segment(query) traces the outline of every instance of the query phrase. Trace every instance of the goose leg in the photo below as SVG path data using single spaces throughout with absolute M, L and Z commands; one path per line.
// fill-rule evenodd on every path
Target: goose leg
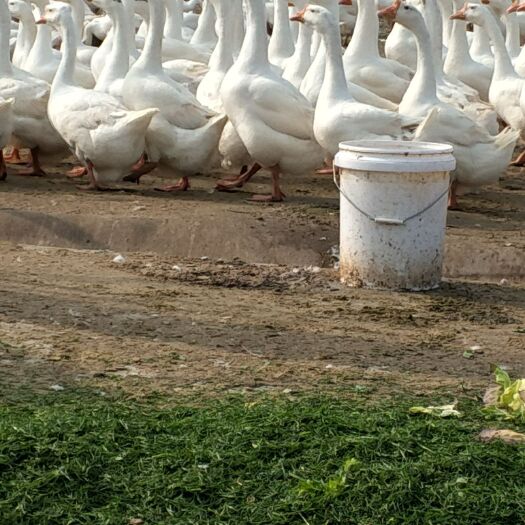
M 328 174 L 332 175 L 333 173 L 333 161 L 331 160 L 325 162 L 327 166 L 326 168 L 322 168 L 315 171 L 316 174 Z
M 215 188 L 219 191 L 228 191 L 232 189 L 239 188 L 243 187 L 262 167 L 257 163 L 255 163 L 250 170 L 248 170 L 242 173 L 237 177 L 233 179 L 223 179 L 218 181 Z
M 26 164 L 26 162 L 21 159 L 19 149 L 12 147 L 10 153 L 4 156 L 4 161 L 11 164 Z
M 76 166 L 70 170 L 66 173 L 66 177 L 71 178 L 78 178 L 82 177 L 87 174 L 87 170 L 85 167 L 81 166 Z
M 147 174 L 154 170 L 157 166 L 157 162 L 147 162 L 144 153 L 140 158 L 138 162 L 132 167 L 132 173 L 124 177 L 123 180 L 127 182 L 133 182 L 139 184 L 142 176 Z
M 515 166 L 520 167 L 525 166 L 525 151 L 523 151 L 516 159 L 510 163 L 510 166 Z
M 93 171 L 94 166 L 92 162 L 88 160 L 87 163 L 86 170 L 89 180 L 89 184 L 84 186 L 77 186 L 78 189 L 84 191 L 94 190 L 99 191 L 107 191 L 107 188 L 100 186 L 97 181 Z
M 457 191 L 457 183 L 456 181 L 452 182 L 452 183 L 450 187 L 448 205 L 448 209 L 451 210 L 459 210 L 461 209 L 458 202 L 456 193 Z
M 272 181 L 272 191 L 271 195 L 253 195 L 250 200 L 256 202 L 279 202 L 283 201 L 286 196 L 281 190 L 280 185 L 280 170 L 279 166 L 276 166 L 271 169 Z
M 7 169 L 4 158 L 3 153 L 3 152 L 0 148 L 0 181 L 5 181 L 7 177 Z
M 28 170 L 24 170 L 17 172 L 18 175 L 31 176 L 35 176 L 40 177 L 46 175 L 40 164 L 38 152 L 39 151 L 38 147 L 34 147 L 36 148 L 31 148 L 31 168 Z
M 165 192 L 187 191 L 190 187 L 190 185 L 189 180 L 187 176 L 183 176 L 176 184 L 172 185 L 170 185 L 158 188 L 155 188 L 156 191 Z

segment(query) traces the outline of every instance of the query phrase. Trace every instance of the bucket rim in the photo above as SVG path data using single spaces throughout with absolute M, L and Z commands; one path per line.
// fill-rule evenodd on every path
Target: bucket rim
M 364 153 L 373 153 L 405 156 L 414 155 L 453 154 L 453 146 L 446 144 L 433 142 L 413 141 L 391 140 L 354 140 L 352 141 L 344 141 L 339 144 L 339 150 L 344 151 Z

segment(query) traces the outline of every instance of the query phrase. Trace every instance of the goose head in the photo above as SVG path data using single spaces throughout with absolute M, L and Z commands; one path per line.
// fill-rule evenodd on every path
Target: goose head
M 72 22 L 72 10 L 71 6 L 65 3 L 61 2 L 51 2 L 46 5 L 45 6 L 42 17 L 35 22 L 38 24 L 48 24 L 56 28 L 60 27 L 63 21 L 69 18 Z
M 29 4 L 24 0 L 9 0 L 8 5 L 11 16 L 14 20 L 18 21 L 28 14 L 32 16 L 32 12 Z
M 473 23 L 479 26 L 483 26 L 485 22 L 487 16 L 492 16 L 488 8 L 483 5 L 471 3 L 465 3 L 465 5 L 458 11 L 449 17 L 452 20 L 462 20 Z
M 418 26 L 423 20 L 421 12 L 414 6 L 405 1 L 399 0 L 395 0 L 393 4 L 388 7 L 378 11 L 378 16 L 384 17 L 400 24 L 411 30 Z
M 292 21 L 303 23 L 321 33 L 326 33 L 333 30 L 337 23 L 332 13 L 327 9 L 320 5 L 310 4 L 298 12 L 289 19 Z

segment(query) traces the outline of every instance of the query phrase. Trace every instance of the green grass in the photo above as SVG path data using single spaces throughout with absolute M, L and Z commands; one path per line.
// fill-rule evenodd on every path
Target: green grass
M 465 416 L 460 420 L 408 415 L 409 401 L 388 401 L 386 405 L 318 396 L 289 399 L 262 399 L 248 402 L 241 398 L 207 401 L 198 406 L 161 406 L 160 401 L 138 402 L 62 392 L 0 406 L 0 521 L 1 525 L 91 524 L 127 524 L 131 518 L 143 518 L 145 525 L 177 524 L 332 524 L 517 525 L 525 523 L 525 447 L 512 447 L 500 443 L 481 444 L 475 436 L 486 424 L 476 403 L 465 401 L 459 405 Z

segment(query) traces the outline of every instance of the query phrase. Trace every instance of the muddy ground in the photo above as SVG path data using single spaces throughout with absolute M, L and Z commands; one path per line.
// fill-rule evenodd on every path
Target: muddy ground
M 337 241 L 337 194 L 329 177 L 313 176 L 285 181 L 286 204 L 256 205 L 245 201 L 252 191 L 267 191 L 266 175 L 240 193 L 213 193 L 214 176 L 195 178 L 192 190 L 183 195 L 162 194 L 153 189 L 164 182 L 153 177 L 111 193 L 83 193 L 61 175 L 68 165 L 52 168 L 48 178 L 30 179 L 12 175 L 0 187 L 0 209 L 5 224 L 0 241 L 0 393 L 20 387 L 45 391 L 57 387 L 93 386 L 104 392 L 119 388 L 134 396 L 159 391 L 176 395 L 263 391 L 282 392 L 318 389 L 349 392 L 367 389 L 376 393 L 445 391 L 449 393 L 479 390 L 489 382 L 491 363 L 507 366 L 512 375 L 525 375 L 525 273 L 516 273 L 525 249 L 525 183 L 518 169 L 511 171 L 499 185 L 463 199 L 464 211 L 450 213 L 447 242 L 464 258 L 449 259 L 449 277 L 439 291 L 415 294 L 349 289 L 339 283 L 328 252 Z M 499 262 L 495 271 L 469 272 L 470 267 L 479 263 L 478 246 Z M 53 216 L 54 234 L 46 237 L 40 227 Z M 111 262 L 118 252 L 126 258 L 123 264 Z

